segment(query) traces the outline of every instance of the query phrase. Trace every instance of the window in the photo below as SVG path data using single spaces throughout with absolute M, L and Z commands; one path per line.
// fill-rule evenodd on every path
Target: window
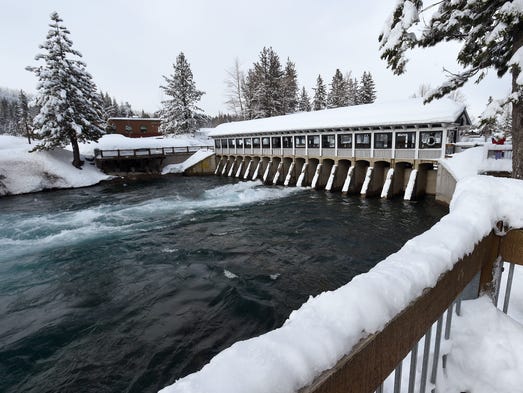
M 235 146 L 235 140 L 233 139 L 228 139 L 228 144 L 229 148 L 234 148 Z
M 420 135 L 420 148 L 423 149 L 434 149 L 441 148 L 442 144 L 442 132 L 440 131 L 437 131 L 433 132 L 421 132 Z
M 396 137 L 395 148 L 398 149 L 414 149 L 415 147 L 415 137 L 416 133 L 414 132 L 398 132 L 400 133 L 396 133 Z
M 251 148 L 252 144 L 252 139 L 250 138 L 244 138 L 244 142 L 245 148 Z
M 253 147 L 255 148 L 259 148 L 260 146 L 260 138 L 254 138 L 252 139 Z
M 374 148 L 381 149 L 388 149 L 392 148 L 392 133 L 388 132 L 389 133 L 375 133 Z
M 215 144 L 215 148 L 219 148 L 221 146 L 220 141 L 219 139 L 215 139 L 214 144 Z
M 281 148 L 281 138 L 279 137 L 272 137 L 272 147 L 275 148 Z
M 141 126 L 140 127 L 140 132 L 143 133 L 147 133 L 147 126 L 143 125 Z
M 357 148 L 361 148 L 365 149 L 366 148 L 370 148 L 370 144 L 371 134 L 369 133 L 366 133 L 362 134 L 356 134 L 355 137 L 355 147 Z
M 132 126 L 130 125 L 126 125 L 125 127 L 125 131 L 128 133 L 132 133 Z
M 262 147 L 265 148 L 270 148 L 270 138 L 268 137 L 263 137 L 262 140 Z
M 295 139 L 295 147 L 305 147 L 305 136 L 296 136 Z
M 309 135 L 307 138 L 308 149 L 309 148 L 319 148 L 320 144 L 320 136 L 318 135 Z
M 236 141 L 236 145 L 238 148 L 242 148 L 243 146 L 243 139 L 239 138 L 237 138 Z
M 341 134 L 339 135 L 338 136 L 338 148 L 352 148 L 352 134 Z
M 286 148 L 292 148 L 292 137 L 288 136 L 282 138 L 283 140 L 283 147 Z
M 322 147 L 325 148 L 335 148 L 335 135 L 322 135 L 321 140 L 322 138 Z
M 227 139 L 221 139 L 221 147 L 223 148 L 227 148 Z

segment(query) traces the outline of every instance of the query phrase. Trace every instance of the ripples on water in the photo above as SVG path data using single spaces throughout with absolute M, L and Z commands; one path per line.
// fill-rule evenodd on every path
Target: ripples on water
M 253 182 L 236 182 L 230 179 L 169 177 L 145 182 L 110 184 L 89 188 L 6 198 L 0 199 L 0 392 L 153 392 L 202 367 L 214 355 L 234 342 L 254 336 L 280 326 L 292 310 L 299 307 L 311 295 L 337 288 L 399 248 L 405 241 L 427 229 L 445 213 L 445 209 L 429 200 L 418 203 L 360 198 L 293 188 L 265 187 Z

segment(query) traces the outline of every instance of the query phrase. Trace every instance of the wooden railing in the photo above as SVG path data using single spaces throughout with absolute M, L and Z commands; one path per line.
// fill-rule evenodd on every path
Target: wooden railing
M 300 391 L 300 393 L 339 393 L 343 392 L 360 393 L 381 392 L 384 380 L 395 371 L 394 391 L 400 391 L 402 361 L 411 351 L 411 367 L 409 371 L 410 377 L 408 391 L 413 393 L 416 376 L 416 358 L 418 343 L 425 334 L 425 344 L 421 376 L 422 380 L 417 382 L 421 386 L 416 391 L 424 392 L 428 381 L 435 384 L 443 326 L 443 315 L 447 312 L 445 331 L 445 338 L 448 339 L 454 303 L 459 309 L 461 299 L 460 295 L 468 284 L 480 273 L 479 293 L 487 293 L 494 299 L 497 295 L 494 289 L 500 285 L 493 285 L 494 277 L 500 279 L 501 275 L 495 273 L 500 261 L 511 262 L 505 302 L 507 306 L 510 295 L 511 276 L 514 264 L 523 265 L 523 229 L 509 231 L 505 236 L 497 235 L 493 232 L 482 240 L 471 253 L 457 262 L 452 270 L 442 275 L 434 287 L 428 289 L 405 309 L 391 320 L 381 332 L 369 336 L 363 340 L 348 354 L 339 361 L 336 366 L 320 375 L 312 384 Z M 433 365 L 432 370 L 428 370 L 428 356 L 430 349 L 432 326 L 437 322 Z
M 509 145 L 500 145 L 490 144 L 486 146 L 486 158 L 489 159 L 507 159 L 511 160 L 512 158 L 512 145 L 508 144 Z
M 183 147 L 169 147 L 149 148 L 127 149 L 121 149 L 105 150 L 95 149 L 95 159 L 122 159 L 137 158 L 160 157 L 182 154 L 193 153 L 201 149 L 214 150 L 214 146 L 187 146 Z

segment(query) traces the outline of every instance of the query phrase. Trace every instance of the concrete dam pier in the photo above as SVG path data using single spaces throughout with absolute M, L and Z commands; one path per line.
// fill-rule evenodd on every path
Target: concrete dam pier
M 307 187 L 367 196 L 390 197 L 401 195 L 408 200 L 427 194 L 436 194 L 438 160 L 452 153 L 460 130 L 470 125 L 470 120 L 463 105 L 450 100 L 441 100 L 426 105 L 419 99 L 412 99 L 390 104 L 369 104 L 222 124 L 209 135 L 214 139 L 216 156 L 216 175 L 227 176 L 243 179 L 260 179 L 266 184 Z

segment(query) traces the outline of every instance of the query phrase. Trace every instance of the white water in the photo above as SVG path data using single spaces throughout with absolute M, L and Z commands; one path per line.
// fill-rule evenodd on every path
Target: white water
M 280 176 L 281 169 L 284 163 L 280 162 L 277 168 L 276 174 L 275 175 L 273 179 L 273 185 L 276 185 Z
M 414 188 L 417 175 L 417 170 L 413 169 L 410 174 L 408 183 L 405 192 L 404 196 L 404 200 L 411 200 L 412 195 Z
M 258 176 L 259 170 L 261 165 L 261 161 L 259 161 L 257 165 L 253 175 L 252 180 L 256 180 Z
M 5 257 L 22 254 L 40 248 L 65 247 L 83 240 L 153 231 L 166 225 L 165 218 L 170 217 L 175 221 L 203 210 L 228 210 L 251 204 L 257 204 L 280 198 L 284 198 L 300 190 L 296 188 L 264 187 L 259 180 L 225 185 L 203 191 L 193 198 L 177 195 L 170 195 L 135 204 L 122 200 L 118 203 L 108 203 L 80 210 L 67 210 L 39 215 L 9 214 L 2 215 L 0 221 L 0 254 Z
M 370 167 L 367 168 L 366 175 L 361 191 L 361 195 L 365 195 L 367 192 L 368 187 L 370 183 L 372 176 L 373 167 L 368 166 Z
M 394 171 L 394 169 L 390 167 L 387 173 L 385 182 L 383 186 L 381 194 L 381 198 L 387 198 L 391 184 Z
M 243 161 L 241 161 L 238 168 L 237 172 L 235 176 L 237 178 L 239 178 L 241 174 L 241 172 L 243 165 Z
M 322 164 L 318 164 L 311 184 L 311 188 L 315 189 L 321 172 Z
M 284 182 L 284 186 L 288 186 L 290 182 L 292 176 L 292 172 L 294 168 L 295 163 L 293 161 L 290 166 L 286 177 Z
M 352 166 L 348 169 L 347 174 L 342 190 L 343 193 L 347 193 L 349 189 L 352 177 L 352 172 L 353 174 L 354 166 L 353 168 Z
M 247 166 L 244 176 L 244 180 L 247 180 L 249 176 L 251 166 L 252 162 L 252 160 L 250 160 Z
M 331 170 L 327 184 L 325 188 L 327 191 L 331 191 L 333 184 L 335 176 L 336 171 L 337 169 L 337 165 L 333 165 L 332 169 Z
M 304 163 L 302 169 L 302 170 L 299 177 L 297 181 L 296 187 L 302 187 L 302 184 L 306 173 L 306 169 L 308 165 L 308 163 Z
M 268 176 L 270 172 L 270 169 L 272 165 L 272 161 L 269 161 L 265 170 L 263 177 L 263 182 L 266 183 L 267 181 Z

